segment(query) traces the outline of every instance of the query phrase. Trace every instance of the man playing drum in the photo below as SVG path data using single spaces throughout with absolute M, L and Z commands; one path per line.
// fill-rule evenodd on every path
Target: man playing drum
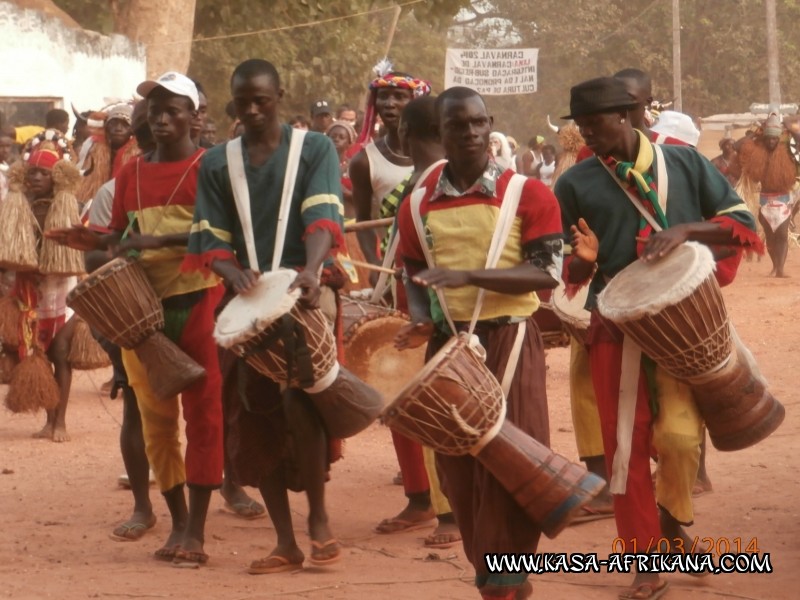
M 218 146 L 207 152 L 200 174 L 196 209 L 185 269 L 213 270 L 237 295 L 251 293 L 261 272 L 270 271 L 277 237 L 279 207 L 292 136 L 298 131 L 280 123 L 279 110 L 283 93 L 278 72 L 270 62 L 252 58 L 235 67 L 230 83 L 235 110 L 245 129 L 241 142 L 246 189 L 242 193 L 249 195 L 254 242 L 249 250 L 237 209 L 226 146 Z M 330 530 L 324 499 L 324 487 L 328 465 L 332 458 L 319 415 L 304 391 L 289 389 L 290 398 L 284 403 L 279 385 L 258 373 L 239 359 L 235 371 L 244 407 L 227 417 L 231 426 L 228 442 L 236 483 L 259 487 L 277 534 L 277 545 L 269 555 L 251 563 L 249 573 L 265 574 L 301 568 L 305 558 L 295 539 L 287 490 L 305 490 L 309 504 L 308 526 L 312 544 L 311 563 L 319 566 L 339 561 L 342 549 Z M 309 307 L 319 307 L 321 295 L 329 292 L 337 273 L 325 268 L 320 282 L 319 271 L 334 247 L 343 247 L 340 175 L 337 156 L 330 139 L 320 133 L 308 133 L 303 141 L 295 185 L 292 194 L 281 266 L 301 270 L 290 289 L 302 289 L 300 302 Z M 250 260 L 251 249 L 258 263 Z
M 411 280 L 408 289 L 412 322 L 397 335 L 397 347 L 409 347 L 428 342 L 428 359 L 455 333 L 445 320 L 444 309 L 458 331 L 467 330 L 481 289 L 486 290 L 486 301 L 482 303 L 475 331 L 487 353 L 486 364 L 500 380 L 512 361 L 516 365 L 507 398 L 507 419 L 543 444 L 549 444 L 549 425 L 546 399 L 544 349 L 541 335 L 531 315 L 539 306 L 534 290 L 555 288 L 561 268 L 563 247 L 559 207 L 551 191 L 538 181 L 522 179 L 517 210 L 505 216 L 514 221 L 496 268 L 485 268 L 492 238 L 501 215 L 513 171 L 500 169 L 488 156 L 489 137 L 493 122 L 480 95 L 472 89 L 454 86 L 441 94 L 436 102 L 441 138 L 449 162 L 436 168 L 421 184 L 425 189 L 418 205 L 413 197 L 401 205 L 398 220 L 401 239 L 399 251 Z M 476 585 L 484 599 L 513 598 L 530 593 L 524 573 L 489 573 L 483 555 L 495 552 L 536 552 L 540 530 L 485 467 L 472 456 L 445 456 L 437 453 L 436 462 L 463 539 L 466 554 L 476 571 Z M 416 229 L 423 221 L 427 245 L 423 248 Z M 435 297 L 420 285 L 442 293 L 443 303 Z M 425 257 L 430 253 L 437 259 L 430 269 Z
M 190 127 L 198 106 L 198 94 L 195 84 L 182 74 L 168 72 L 155 81 L 144 82 L 136 89 L 148 102 L 148 121 L 156 142 L 156 150 L 125 165 L 117 177 L 110 229 L 112 233 L 102 236 L 83 227 L 51 232 L 51 236 L 63 243 L 86 250 L 100 249 L 119 244 L 121 250 L 141 250 L 140 259 L 152 287 L 164 307 L 165 333 L 187 354 L 206 369 L 206 377 L 182 391 L 180 407 L 177 398 L 159 400 L 140 361 L 133 351 L 123 349 L 123 362 L 140 409 L 147 456 L 172 517 L 172 530 L 164 546 L 155 552 L 156 559 L 173 561 L 177 565 L 197 566 L 209 560 L 203 550 L 205 521 L 212 490 L 221 487 L 223 469 L 221 383 L 217 350 L 213 337 L 214 311 L 224 292 L 217 278 L 207 278 L 198 273 L 186 274 L 180 271 L 188 240 L 202 151 L 190 139 Z M 181 405 L 186 423 L 187 448 L 184 462 L 178 434 Z M 187 508 L 183 485 L 189 486 L 189 503 Z
M 560 178 L 554 190 L 561 204 L 565 231 L 571 232 L 573 252 L 567 271 L 568 284 L 590 284 L 587 309 L 595 309 L 596 296 L 613 276 L 638 258 L 654 262 L 688 239 L 712 245 L 734 245 L 760 247 L 750 212 L 720 173 L 691 147 L 655 146 L 639 131 L 632 127 L 629 113 L 637 104 L 618 78 L 597 78 L 571 88 L 570 112 L 595 157 L 584 160 Z M 615 461 L 623 357 L 623 335 L 594 310 L 587 338 L 593 382 L 600 414 L 607 467 L 610 473 L 614 464 L 625 463 L 611 481 L 618 532 L 629 552 L 659 551 L 650 540 L 671 539 L 673 551 L 685 550 L 686 533 L 679 527 L 667 531 L 659 517 L 649 467 L 651 441 L 660 458 L 658 469 L 669 469 L 668 455 L 694 455 L 694 469 L 676 468 L 682 476 L 671 478 L 690 491 L 695 481 L 703 426 L 689 389 L 645 359 L 638 374 L 633 366 L 635 405 L 632 426 L 630 460 Z M 639 573 L 621 598 L 660 598 L 668 585 L 655 574 Z M 694 520 L 689 492 L 677 490 L 658 490 L 659 498 L 674 496 L 689 499 L 670 520 L 689 525 Z M 742 254 L 739 250 L 716 266 L 722 283 L 732 280 Z M 664 447 L 685 445 L 682 452 L 663 452 Z M 652 434 L 654 420 L 664 420 L 657 436 Z M 658 389 L 658 398 L 650 398 L 650 389 Z M 664 229 L 654 234 L 652 222 Z M 651 406 L 651 401 L 661 409 L 657 414 Z

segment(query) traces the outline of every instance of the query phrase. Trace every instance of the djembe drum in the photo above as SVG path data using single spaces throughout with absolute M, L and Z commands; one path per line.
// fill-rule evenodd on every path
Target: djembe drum
M 691 387 L 698 409 L 706 423 L 712 442 L 717 449 L 730 451 L 746 448 L 766 438 L 781 424 L 785 415 L 784 407 L 767 391 L 763 381 L 750 361 L 750 354 L 733 335 L 720 288 L 714 276 L 715 263 L 710 249 L 689 241 L 654 263 L 635 261 L 613 278 L 598 298 L 598 311 L 628 335 L 662 368 Z
M 298 301 L 300 289 L 288 290 L 298 273 L 288 268 L 262 274 L 252 290 L 231 300 L 218 317 L 214 333 L 217 343 L 243 358 L 257 371 L 284 386 L 304 389 L 310 396 L 329 434 L 338 438 L 350 437 L 363 430 L 375 420 L 383 407 L 383 402 L 380 394 L 338 363 L 335 342 L 331 326 L 320 309 L 306 309 Z
M 589 286 L 587 285 L 581 287 L 573 298 L 568 298 L 566 294 L 566 287 L 563 282 L 552 292 L 551 302 L 552 310 L 560 320 L 565 330 L 580 343 L 585 344 L 591 316 L 590 312 L 584 308 L 588 295 Z
M 344 361 L 348 369 L 365 382 L 379 389 L 385 398 L 393 398 L 405 384 L 405 380 L 397 375 L 416 372 L 424 366 L 425 346 L 401 351 L 394 347 L 394 338 L 400 328 L 409 323 L 408 316 L 396 310 L 362 301 L 342 297 L 342 311 L 344 354 Z
M 205 369 L 197 363 L 162 333 L 164 322 L 163 308 L 151 286 L 141 265 L 135 260 L 119 258 L 108 263 L 91 274 L 71 291 L 67 297 L 67 304 L 95 330 L 115 344 L 123 348 L 134 351 L 144 367 L 153 392 L 159 399 L 169 399 L 206 376 Z
M 533 314 L 533 318 L 540 330 L 545 348 L 549 348 L 564 347 L 569 345 L 569 337 L 561 321 L 555 312 L 552 303 L 553 291 L 549 290 L 539 290 L 536 293 L 540 300 L 540 306 Z
M 471 454 L 484 465 L 547 536 L 553 538 L 567 526 L 576 514 L 602 490 L 605 482 L 582 467 L 553 452 L 505 419 L 505 400 L 500 385 L 466 337 L 454 337 L 435 355 L 387 408 L 382 415 L 383 422 L 391 428 L 439 453 L 456 456 Z

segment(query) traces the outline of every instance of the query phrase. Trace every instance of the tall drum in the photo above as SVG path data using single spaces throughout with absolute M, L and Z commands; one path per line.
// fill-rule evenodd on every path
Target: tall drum
M 472 454 L 484 465 L 547 536 L 553 538 L 565 528 L 584 505 L 588 504 L 604 488 L 605 482 L 582 467 L 553 452 L 505 419 L 505 399 L 499 384 L 481 358 L 464 337 L 454 337 L 432 358 L 383 413 L 382 420 L 391 428 L 440 453 L 455 456 Z
M 205 369 L 189 356 L 161 332 L 164 327 L 163 307 L 152 288 L 142 267 L 137 260 L 118 258 L 97 269 L 71 291 L 67 298 L 67 304 L 95 330 L 115 344 L 126 349 L 132 349 L 144 366 L 152 391 L 158 398 L 169 399 L 206 376 Z
M 699 410 L 705 421 L 714 446 L 720 450 L 736 450 L 748 447 L 766 438 L 781 424 L 785 415 L 784 407 L 769 393 L 748 360 L 742 359 L 750 355 L 733 336 L 720 288 L 714 276 L 715 263 L 710 250 L 701 244 L 690 242 L 682 245 L 663 258 L 653 263 L 637 261 L 628 266 L 612 280 L 598 298 L 598 309 L 603 316 L 613 322 L 662 368 L 691 387 Z
M 365 383 L 338 363 L 332 327 L 320 309 L 305 309 L 298 301 L 300 289 L 288 291 L 297 274 L 294 270 L 283 269 L 272 272 L 263 273 L 252 290 L 231 300 L 218 317 L 214 333 L 217 343 L 245 359 L 254 369 L 284 386 L 304 389 L 310 396 L 329 434 L 339 438 L 349 437 L 361 431 L 375 420 L 383 407 L 383 401 L 379 392 Z

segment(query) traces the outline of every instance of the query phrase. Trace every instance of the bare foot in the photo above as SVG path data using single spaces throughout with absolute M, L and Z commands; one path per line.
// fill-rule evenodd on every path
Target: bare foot
M 225 508 L 233 514 L 244 519 L 254 519 L 262 517 L 266 515 L 265 507 L 255 500 L 250 497 L 242 487 L 230 484 L 231 485 L 225 485 L 219 490 L 225 502 Z
M 64 425 L 54 426 L 52 437 L 52 441 L 60 443 L 70 441 L 70 437 L 66 430 L 66 428 Z
M 49 424 L 45 424 L 45 425 L 40 431 L 31 435 L 35 439 L 48 439 L 52 440 L 54 436 L 54 430 L 53 425 Z

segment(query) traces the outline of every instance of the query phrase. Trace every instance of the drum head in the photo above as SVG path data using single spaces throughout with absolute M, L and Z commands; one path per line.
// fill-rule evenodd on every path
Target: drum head
M 664 257 L 654 262 L 636 261 L 627 267 L 611 280 L 606 288 L 598 297 L 598 309 L 603 316 L 614 322 L 623 322 L 658 313 L 666 307 L 674 305 L 692 294 L 714 272 L 715 264 L 710 248 L 695 242 L 686 242 Z
M 588 328 L 591 316 L 590 312 L 584 308 L 588 295 L 589 289 L 589 285 L 585 285 L 581 287 L 573 298 L 568 298 L 566 294 L 566 284 L 561 280 L 557 289 L 553 291 L 551 302 L 553 311 L 561 320 L 585 329 Z
M 394 348 L 394 338 L 400 328 L 409 323 L 401 315 L 378 317 L 361 323 L 345 344 L 345 363 L 348 369 L 368 384 L 379 389 L 385 398 L 393 398 L 405 384 L 404 375 L 418 372 L 424 366 L 425 346 L 401 351 Z
M 283 269 L 262 274 L 253 289 L 245 295 L 239 295 L 230 301 L 218 317 L 214 332 L 214 338 L 219 345 L 226 348 L 242 343 L 259 334 L 277 319 L 291 310 L 302 292 L 298 289 L 288 292 L 288 288 L 297 276 L 297 272 L 289 269 Z

